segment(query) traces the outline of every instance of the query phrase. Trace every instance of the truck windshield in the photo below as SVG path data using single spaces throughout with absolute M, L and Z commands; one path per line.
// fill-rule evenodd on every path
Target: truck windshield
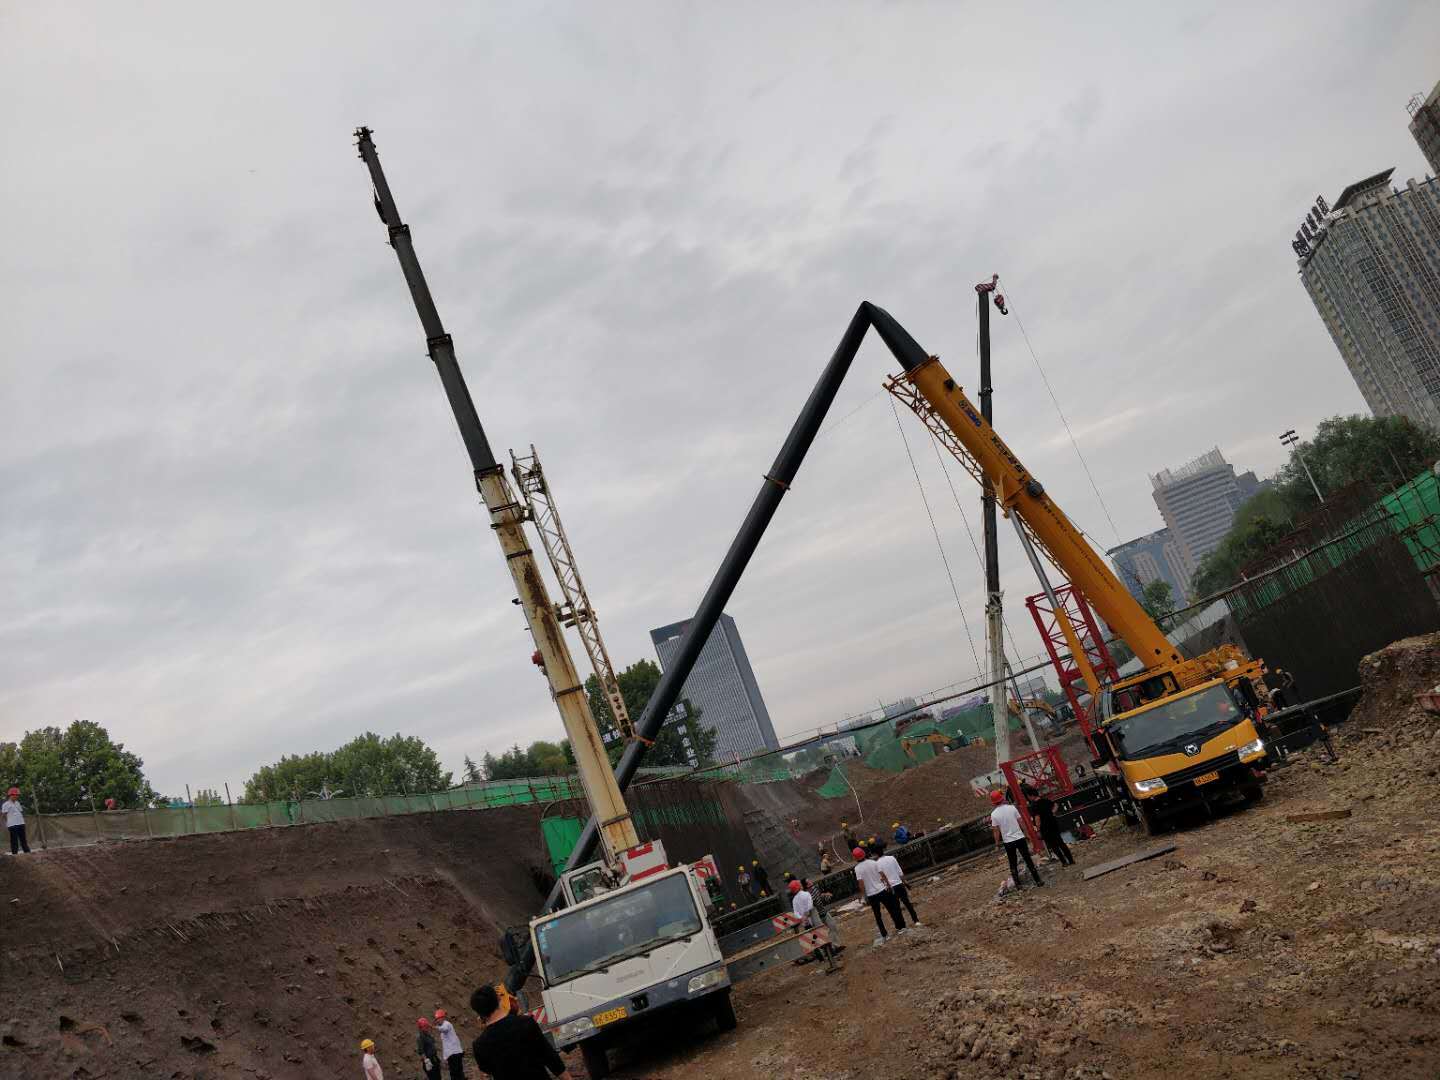
M 542 972 L 547 984 L 552 985 L 594 971 L 599 971 L 626 958 L 642 954 L 661 943 L 691 936 L 703 929 L 685 874 L 674 874 L 642 886 L 621 890 L 590 906 L 565 911 L 536 926 L 536 940 Z
M 1168 701 L 1136 716 L 1116 721 L 1109 726 L 1108 731 L 1121 757 L 1133 759 L 1182 750 L 1185 743 L 1208 738 L 1231 726 L 1241 719 L 1241 714 L 1224 685 L 1216 685 L 1204 691 Z

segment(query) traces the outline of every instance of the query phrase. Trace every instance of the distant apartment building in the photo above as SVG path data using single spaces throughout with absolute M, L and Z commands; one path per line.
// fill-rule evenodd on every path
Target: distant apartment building
M 1115 566 L 1120 580 L 1137 601 L 1143 600 L 1143 588 L 1155 581 L 1164 581 L 1171 586 L 1173 600 L 1180 606 L 1189 601 L 1189 576 L 1184 569 L 1187 564 L 1181 554 L 1179 543 L 1169 528 L 1165 527 L 1108 550 L 1107 554 Z
M 1411 119 L 1409 128 L 1430 167 L 1433 175 L 1440 176 L 1440 81 L 1427 96 L 1416 94 L 1409 104 Z
M 733 619 L 723 613 L 703 647 L 681 691 L 681 697 L 689 700 L 700 712 L 699 725 L 716 733 L 714 757 L 718 761 L 779 748 L 779 743 L 752 668 Z M 690 619 L 651 630 L 650 636 L 662 668 L 667 668 L 678 652 L 681 640 Z
M 1299 259 L 1299 276 L 1367 404 L 1376 416 L 1405 416 L 1417 423 L 1440 431 L 1440 180 L 1409 181 L 1402 190 L 1390 186 L 1391 168 L 1346 187 L 1332 208 L 1319 198 L 1291 244 Z
M 1171 563 L 1172 572 L 1179 571 L 1185 584 L 1192 579 L 1201 559 L 1216 548 L 1229 530 L 1236 510 L 1260 485 L 1251 472 L 1239 477 L 1217 448 L 1176 469 L 1165 469 L 1151 476 L 1152 495 L 1174 543 L 1174 554 L 1179 564 Z
M 884 718 L 888 720 L 901 718 L 920 709 L 915 697 L 906 697 L 894 702 L 882 705 L 882 711 Z
M 1016 677 L 1015 682 L 1023 698 L 1037 698 L 1042 697 L 1050 691 L 1044 675 L 1040 673 L 1036 673 Z

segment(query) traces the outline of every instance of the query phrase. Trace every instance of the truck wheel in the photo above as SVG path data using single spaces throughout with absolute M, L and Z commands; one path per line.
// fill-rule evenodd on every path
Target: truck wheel
M 1252 786 L 1248 786 L 1242 789 L 1242 795 L 1246 804 L 1254 804 L 1264 799 L 1264 789 L 1261 784 L 1257 783 Z
M 582 1059 L 587 1073 L 591 1080 L 602 1080 L 609 1075 L 609 1064 L 607 1050 L 595 1038 L 581 1042 L 580 1046 Z
M 734 1031 L 738 1025 L 729 989 L 716 994 L 712 1014 L 716 1021 L 718 1031 L 722 1033 Z
M 1142 802 L 1139 806 L 1140 817 L 1148 836 L 1156 836 L 1162 831 L 1158 816 L 1149 806 Z

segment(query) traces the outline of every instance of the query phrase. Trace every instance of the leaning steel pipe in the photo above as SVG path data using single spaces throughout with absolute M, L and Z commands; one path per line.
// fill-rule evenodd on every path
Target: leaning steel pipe
M 636 726 L 638 738 L 628 745 L 616 767 L 616 778 L 622 791 L 627 788 L 646 752 L 646 740 L 655 740 L 666 716 L 674 705 L 702 649 L 799 468 L 865 336 L 872 326 L 907 372 L 929 357 L 897 321 L 877 305 L 862 301 L 796 419 L 686 631 L 674 660 L 666 669 Z M 565 867 L 567 871 L 584 864 L 592 855 L 598 836 L 597 822 L 593 815 L 587 822 Z M 528 944 L 504 981 L 512 992 L 518 990 L 533 966 L 532 950 Z M 549 893 L 543 911 L 554 910 L 562 896 L 558 883 Z

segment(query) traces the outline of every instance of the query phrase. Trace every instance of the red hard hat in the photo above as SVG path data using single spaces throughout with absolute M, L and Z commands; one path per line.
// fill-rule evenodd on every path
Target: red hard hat
M 446 1019 L 447 1014 L 444 1009 L 437 1009 L 434 1014 L 435 1021 L 442 1021 Z
M 12 786 L 8 791 L 8 795 L 14 797 L 20 795 L 20 788 Z
M 857 860 L 863 860 L 866 856 L 865 852 L 861 847 L 857 847 L 852 850 L 852 857 Z
M 1003 791 L 995 790 L 990 793 L 990 800 L 993 805 L 999 806 L 1006 800 Z
M 799 880 L 792 880 L 789 884 L 789 890 L 791 894 L 798 893 L 803 888 Z
M 417 1027 L 422 1030 L 427 1029 L 431 1026 L 429 1020 L 424 1017 L 417 1018 Z

